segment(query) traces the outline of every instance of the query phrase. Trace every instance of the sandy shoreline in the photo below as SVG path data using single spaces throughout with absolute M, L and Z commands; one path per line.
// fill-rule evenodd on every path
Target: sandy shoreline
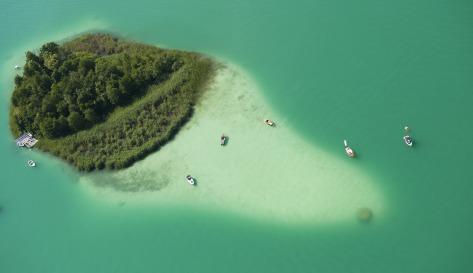
M 307 142 L 291 130 L 285 123 L 283 117 L 279 116 L 266 105 L 257 86 L 245 72 L 234 65 L 226 64 L 217 74 L 209 90 L 196 109 L 195 115 L 174 140 L 157 152 L 127 169 L 120 171 L 88 174 L 81 177 L 86 192 L 106 200 L 123 202 L 132 201 L 140 203 L 188 205 L 193 207 L 216 208 L 248 216 L 286 222 L 332 223 L 343 221 L 354 221 L 356 210 L 362 207 L 369 207 L 379 216 L 385 207 L 383 196 L 376 187 L 375 181 L 352 166 L 349 160 L 341 160 Z M 198 186 L 192 187 L 186 183 L 184 177 L 187 173 L 197 177 Z M 219 146 L 219 137 L 223 132 L 229 136 L 228 146 L 224 147 Z M 276 128 L 271 128 L 263 124 L 264 117 L 274 119 L 277 124 Z M 113 185 L 136 192 L 123 192 L 111 189 L 109 185 Z M 152 188 L 157 191 L 146 191 L 146 188 Z M 106 185 L 99 188 L 92 184 Z M 136 181 L 142 188 L 136 187 Z

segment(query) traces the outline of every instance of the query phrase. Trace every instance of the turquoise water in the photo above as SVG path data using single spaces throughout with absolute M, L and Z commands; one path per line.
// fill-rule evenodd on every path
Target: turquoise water
M 2 175 L 0 185 L 0 272 L 325 272 L 467 272 L 471 265 L 473 218 L 473 175 L 470 171 L 473 133 L 471 108 L 473 80 L 473 4 L 468 1 L 305 1 L 278 3 L 271 1 L 232 1 L 135 1 L 126 5 L 112 1 L 4 1 L 0 2 L 0 57 L 1 63 L 0 90 L 0 159 Z M 108 203 L 84 193 L 78 181 L 78 174 L 61 163 L 29 151 L 18 151 L 11 141 L 7 126 L 8 102 L 14 74 L 12 67 L 25 50 L 50 39 L 61 39 L 89 29 L 105 29 L 141 41 L 170 47 L 203 52 L 226 59 L 241 66 L 255 79 L 273 108 L 303 137 L 344 160 L 339 141 L 347 137 L 361 155 L 354 163 L 361 170 L 377 178 L 376 182 L 389 202 L 389 209 L 382 219 L 363 226 L 355 221 L 338 225 L 281 225 L 253 220 L 220 211 L 206 211 L 175 207 L 152 208 Z M 403 125 L 409 125 L 417 142 L 415 149 L 407 150 L 400 142 Z M 29 158 L 41 158 L 41 168 L 25 170 L 24 161 Z

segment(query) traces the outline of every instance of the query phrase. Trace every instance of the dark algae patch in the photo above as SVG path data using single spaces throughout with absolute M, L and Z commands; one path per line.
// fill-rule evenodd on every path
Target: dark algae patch
M 373 213 L 371 209 L 367 208 L 359 208 L 357 212 L 357 216 L 358 220 L 365 223 L 369 223 L 372 219 L 373 217 Z
M 105 172 L 90 176 L 92 183 L 96 186 L 104 188 L 111 188 L 117 191 L 128 192 L 135 192 L 158 191 L 163 189 L 169 185 L 170 179 L 166 174 L 161 173 L 153 171 L 145 170 L 135 171 L 137 170 L 132 170 L 126 174 L 126 178 Z
M 78 169 L 84 171 L 107 168 L 112 169 L 119 169 L 127 167 L 152 152 L 157 150 L 172 138 L 192 115 L 193 109 L 212 73 L 213 62 L 208 58 L 195 53 L 164 49 L 124 40 L 105 34 L 87 34 L 60 45 L 52 42 L 44 45 L 36 52 L 27 52 L 23 75 L 15 77 L 15 88 L 11 99 L 10 118 L 10 127 L 13 134 L 17 136 L 25 132 L 30 132 L 40 139 L 37 145 L 41 150 L 51 153 L 67 161 Z

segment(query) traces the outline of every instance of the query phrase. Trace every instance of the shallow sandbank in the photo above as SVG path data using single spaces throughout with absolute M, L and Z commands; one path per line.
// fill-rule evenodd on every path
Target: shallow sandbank
M 384 200 L 372 178 L 353 167 L 350 160 L 342 160 L 333 156 L 303 139 L 290 129 L 282 117 L 273 112 L 264 102 L 256 85 L 242 70 L 232 65 L 227 65 L 219 70 L 213 83 L 196 109 L 195 115 L 174 140 L 157 152 L 127 169 L 116 172 L 105 172 L 86 175 L 81 178 L 85 183 L 88 192 L 106 200 L 125 202 L 130 201 L 160 205 L 167 204 L 187 204 L 194 207 L 212 207 L 252 217 L 265 218 L 287 222 L 300 222 L 331 223 L 345 220 L 352 221 L 356 218 L 356 210 L 362 207 L 368 207 L 378 216 L 384 208 Z M 184 177 L 187 173 L 197 177 L 198 184 L 195 188 L 187 184 Z M 270 128 L 262 123 L 267 116 L 278 122 L 276 128 Z M 229 135 L 228 145 L 222 148 L 219 144 L 219 138 L 222 133 Z

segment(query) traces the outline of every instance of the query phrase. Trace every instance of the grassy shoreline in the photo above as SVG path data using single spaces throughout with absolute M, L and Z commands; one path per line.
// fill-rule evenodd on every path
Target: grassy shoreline
M 147 86 L 140 95 L 121 105 L 117 105 L 102 121 L 96 123 L 89 127 L 61 137 L 49 137 L 41 135 L 37 147 L 41 150 L 62 158 L 81 171 L 90 171 L 98 169 L 121 169 L 129 166 L 160 148 L 173 138 L 192 115 L 194 106 L 197 102 L 214 72 L 214 62 L 208 58 L 199 54 L 173 50 L 164 50 L 132 42 L 126 42 L 119 40 L 116 45 L 105 45 L 105 50 L 101 45 L 84 43 L 74 44 L 74 41 L 66 43 L 67 50 L 75 50 L 90 51 L 89 46 L 95 50 L 112 51 L 119 46 L 118 52 L 130 49 L 138 51 L 141 47 L 153 52 L 155 50 L 161 54 L 170 55 L 179 62 L 179 68 L 168 75 L 165 79 Z M 19 125 L 17 107 L 13 102 L 10 111 L 10 127 L 13 134 L 17 135 L 22 132 Z M 85 35 L 75 40 L 86 39 L 91 36 Z M 92 40 L 97 43 L 97 38 Z

